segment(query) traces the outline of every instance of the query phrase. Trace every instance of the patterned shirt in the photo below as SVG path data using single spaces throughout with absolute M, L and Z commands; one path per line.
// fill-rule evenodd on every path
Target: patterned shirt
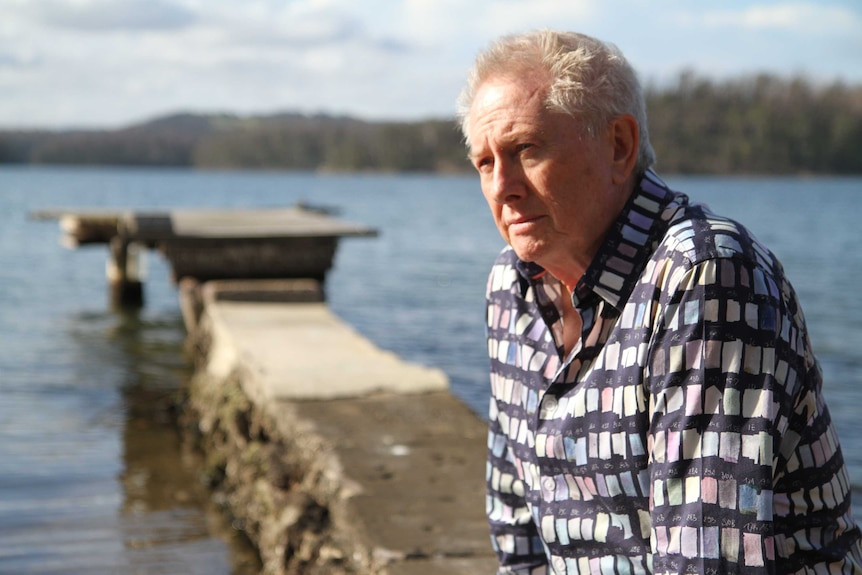
M 809 342 L 802 311 L 777 259 L 744 228 L 671 190 L 650 170 L 639 183 L 598 254 L 574 290 L 572 300 L 583 320 L 581 339 L 566 358 L 562 347 L 561 284 L 537 265 L 520 261 L 510 248 L 503 249 L 490 274 L 487 293 L 488 350 L 491 361 L 491 390 L 487 510 L 501 574 L 542 574 L 741 573 L 862 573 L 861 533 L 850 516 L 850 484 L 835 431 L 821 393 L 821 375 Z

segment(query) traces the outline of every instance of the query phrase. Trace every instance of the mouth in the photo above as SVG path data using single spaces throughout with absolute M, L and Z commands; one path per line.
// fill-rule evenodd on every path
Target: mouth
M 507 223 L 507 227 L 512 228 L 524 227 L 534 223 L 541 219 L 544 216 L 521 216 L 514 218 L 510 219 Z

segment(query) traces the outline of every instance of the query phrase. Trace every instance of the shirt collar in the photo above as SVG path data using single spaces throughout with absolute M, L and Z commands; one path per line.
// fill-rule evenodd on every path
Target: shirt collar
M 657 247 L 673 216 L 679 209 L 689 202 L 685 195 L 672 192 L 653 170 L 648 170 L 637 183 L 631 196 L 610 230 L 604 242 L 588 268 L 576 286 L 572 297 L 575 307 L 582 308 L 591 304 L 591 294 L 595 294 L 620 311 L 642 273 L 650 257 Z M 526 282 L 531 283 L 540 279 L 546 271 L 538 264 L 517 260 L 516 268 Z

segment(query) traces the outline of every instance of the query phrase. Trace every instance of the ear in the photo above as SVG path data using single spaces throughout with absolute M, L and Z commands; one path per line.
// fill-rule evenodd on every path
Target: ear
M 612 139 L 613 149 L 612 174 L 614 184 L 621 184 L 627 180 L 633 171 L 637 158 L 639 146 L 639 131 L 636 119 L 631 114 L 624 114 L 614 118 L 610 125 L 610 135 Z

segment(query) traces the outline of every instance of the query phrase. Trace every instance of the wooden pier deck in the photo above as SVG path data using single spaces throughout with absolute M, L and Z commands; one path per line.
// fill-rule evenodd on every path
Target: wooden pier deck
M 186 278 L 198 281 L 241 279 L 245 280 L 309 278 L 323 283 L 333 261 L 339 239 L 345 237 L 370 237 L 378 235 L 376 230 L 339 219 L 322 210 L 297 205 L 290 207 L 243 209 L 148 210 L 140 211 L 80 210 L 53 209 L 31 213 L 31 219 L 58 219 L 64 235 L 63 244 L 69 247 L 104 244 L 110 247 L 108 275 L 113 303 L 122 306 L 138 306 L 143 304 L 143 290 L 138 263 L 141 249 L 160 251 L 170 264 L 174 281 L 178 283 Z

